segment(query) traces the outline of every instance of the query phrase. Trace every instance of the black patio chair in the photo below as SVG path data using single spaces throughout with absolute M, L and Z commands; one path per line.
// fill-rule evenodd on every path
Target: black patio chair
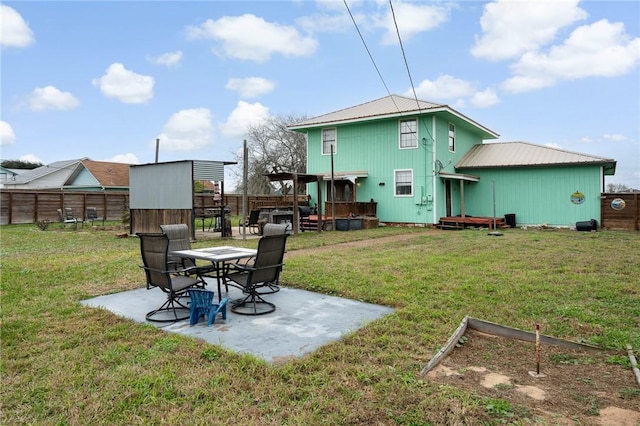
M 154 322 L 174 322 L 190 318 L 190 308 L 180 302 L 180 298 L 187 295 L 189 289 L 204 285 L 204 281 L 201 277 L 182 274 L 180 270 L 170 266 L 168 258 L 169 240 L 164 233 L 136 233 L 140 240 L 140 246 L 143 263 L 141 267 L 145 270 L 147 289 L 160 288 L 167 296 L 167 300 L 158 308 L 146 314 L 146 320 Z
M 89 221 L 93 227 L 95 221 L 102 221 L 102 224 L 104 227 L 105 221 L 104 215 L 103 217 L 98 217 L 97 208 L 95 207 L 87 207 L 86 210 L 86 218 L 88 223 Z
M 274 304 L 266 301 L 261 297 L 260 289 L 270 284 L 277 285 L 283 264 L 287 234 L 264 236 L 260 238 L 255 259 L 252 264 L 235 264 L 225 270 L 224 279 L 225 284 L 241 288 L 245 296 L 231 303 L 231 311 L 243 315 L 259 315 L 273 312 L 276 308 Z
M 191 250 L 191 239 L 189 233 L 189 227 L 185 224 L 164 224 L 159 226 L 162 231 L 167 237 L 169 241 L 169 252 L 181 250 Z M 191 258 L 184 258 L 168 254 L 169 267 L 177 270 L 181 270 L 182 274 L 203 276 L 207 274 L 215 273 L 215 265 L 204 265 L 198 266 L 195 259 Z
M 76 221 L 76 224 L 81 223 L 83 228 L 84 226 L 84 222 L 83 218 L 79 218 L 74 216 L 73 211 L 73 209 L 69 207 L 65 207 L 64 210 L 66 220 L 72 220 L 72 219 Z
M 74 217 L 72 208 L 64 208 L 64 212 L 62 209 L 57 209 L 58 214 L 60 221 L 64 227 L 71 224 L 74 226 L 74 229 L 78 229 L 77 228 L 78 223 L 81 223 L 83 228 L 84 224 L 83 219 L 81 219 Z
M 242 229 L 243 225 L 248 229 L 250 233 L 255 234 L 259 234 L 260 230 L 259 223 L 260 210 L 251 210 L 249 216 L 245 219 L 244 223 L 240 221 L 239 228 L 239 233 L 242 233 Z

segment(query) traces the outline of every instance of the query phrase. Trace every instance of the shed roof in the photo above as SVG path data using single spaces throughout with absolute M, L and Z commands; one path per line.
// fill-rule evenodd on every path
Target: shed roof
M 605 174 L 611 175 L 615 174 L 616 161 L 612 159 L 553 148 L 525 142 L 503 142 L 495 143 L 476 144 L 456 163 L 455 169 L 464 169 L 506 167 L 560 166 L 565 165 L 579 165 L 600 164 L 604 166 Z
M 469 123 L 485 132 L 487 138 L 497 138 L 498 134 L 474 121 L 446 105 L 429 102 L 394 94 L 392 95 L 347 108 L 308 119 L 287 127 L 291 130 L 303 130 L 309 128 L 320 127 L 364 121 L 368 121 L 373 119 L 390 118 L 416 115 L 426 113 L 448 113 L 460 119 Z

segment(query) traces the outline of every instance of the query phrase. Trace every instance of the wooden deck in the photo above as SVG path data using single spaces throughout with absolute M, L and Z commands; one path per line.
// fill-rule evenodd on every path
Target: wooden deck
M 433 226 L 442 229 L 463 229 L 469 227 L 485 227 L 491 229 L 493 228 L 494 217 L 461 217 L 457 216 L 455 217 L 444 217 L 440 218 L 439 223 Z M 503 217 L 495 217 L 496 228 L 507 228 L 508 226 Z

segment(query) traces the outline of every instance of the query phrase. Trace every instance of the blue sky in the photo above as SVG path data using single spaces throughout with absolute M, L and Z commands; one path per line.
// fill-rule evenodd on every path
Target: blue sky
M 419 99 L 448 105 L 501 135 L 498 141 L 524 141 L 617 160 L 617 173 L 605 181 L 640 189 L 640 1 L 462 1 L 456 2 L 346 1 L 328 1 L 149 1 L 127 2 L 25 1 L 1 3 L 1 158 L 48 162 L 85 157 L 100 161 L 146 163 L 155 161 L 155 139 L 160 138 L 159 161 L 194 159 L 230 161 L 241 148 L 247 128 L 272 115 L 319 115 L 393 94 L 413 96 L 411 79 Z M 394 23 L 394 13 L 410 74 L 410 80 Z M 382 78 L 365 50 L 369 49 Z M 365 49 L 349 10 L 366 44 Z

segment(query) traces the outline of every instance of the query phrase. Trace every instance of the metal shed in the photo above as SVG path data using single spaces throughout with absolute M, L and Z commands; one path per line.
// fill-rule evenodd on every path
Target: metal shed
M 195 238 L 194 181 L 221 181 L 221 194 L 224 201 L 224 166 L 238 164 L 234 162 L 192 160 L 132 165 L 129 172 L 130 196 L 130 234 L 141 232 L 160 232 L 159 226 L 163 224 L 182 223 L 189 225 L 191 236 Z M 224 224 L 224 209 L 222 209 L 222 219 Z

